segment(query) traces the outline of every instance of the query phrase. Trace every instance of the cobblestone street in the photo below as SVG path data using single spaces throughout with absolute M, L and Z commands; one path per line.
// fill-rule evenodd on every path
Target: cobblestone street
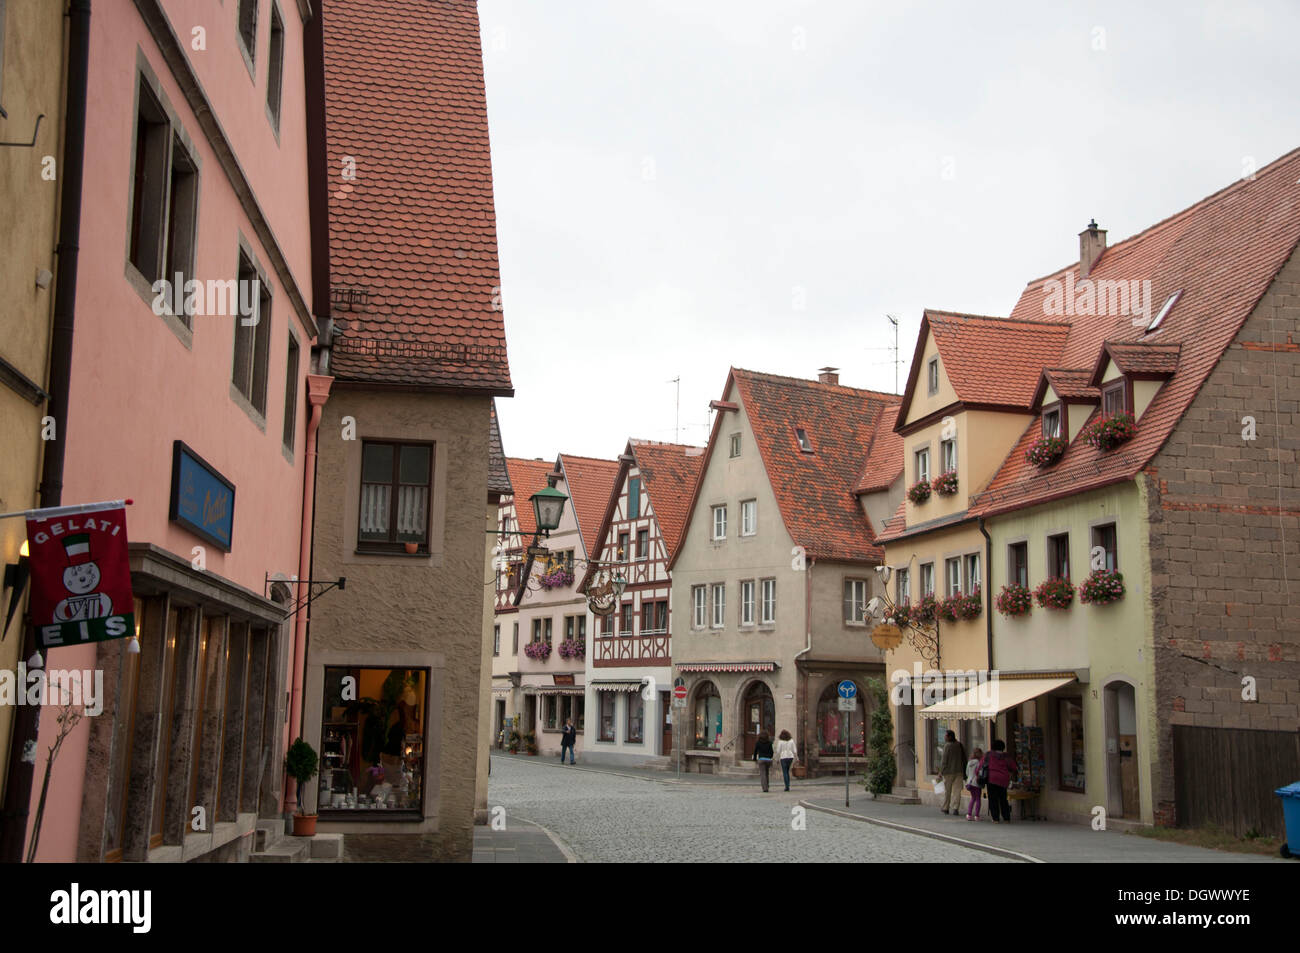
M 561 766 L 548 760 L 492 759 L 489 808 L 504 807 L 508 824 L 513 817 L 541 824 L 564 842 L 582 862 L 819 862 L 1010 862 L 996 856 L 813 811 L 806 811 L 803 831 L 792 828 L 798 800 L 809 795 L 811 787 L 782 792 L 778 769 L 771 793 L 763 794 L 757 786 L 680 782 L 649 780 Z M 819 786 L 815 790 L 824 795 L 835 789 Z

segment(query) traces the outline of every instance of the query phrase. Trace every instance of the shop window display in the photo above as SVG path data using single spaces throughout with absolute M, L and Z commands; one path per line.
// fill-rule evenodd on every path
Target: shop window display
M 422 811 L 422 782 L 424 771 L 424 734 L 426 723 L 428 671 L 424 669 L 386 669 L 331 667 L 326 668 L 324 685 L 319 808 L 324 815 L 371 811 Z
M 823 692 L 818 703 L 816 725 L 819 754 L 823 756 L 832 755 L 844 756 L 846 741 L 849 755 L 853 757 L 865 756 L 865 713 L 861 688 L 857 696 L 857 706 L 852 712 L 842 713 L 838 710 L 837 683 L 831 683 Z M 846 730 L 845 717 L 846 713 L 848 717 Z
M 598 696 L 599 702 L 599 729 L 598 740 L 610 742 L 615 741 L 615 706 L 616 700 L 613 692 L 599 692 Z
M 721 698 L 715 686 L 710 681 L 697 688 L 694 712 L 694 748 L 717 750 L 721 747 L 722 733 L 722 705 Z
M 1060 737 L 1059 759 L 1060 769 L 1060 788 L 1067 791 L 1084 792 L 1085 787 L 1084 732 L 1082 707 L 1078 698 L 1060 698 L 1058 702 L 1058 718 Z

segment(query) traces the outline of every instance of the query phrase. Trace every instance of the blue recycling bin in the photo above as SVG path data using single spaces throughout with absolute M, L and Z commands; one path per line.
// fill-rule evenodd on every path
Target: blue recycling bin
M 1281 849 L 1282 856 L 1300 858 L 1300 782 L 1296 782 L 1278 789 L 1274 792 L 1282 799 L 1282 803 L 1286 832 L 1286 839 Z

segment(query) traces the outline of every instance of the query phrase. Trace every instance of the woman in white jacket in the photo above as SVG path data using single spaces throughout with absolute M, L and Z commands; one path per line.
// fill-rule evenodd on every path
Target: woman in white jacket
M 776 747 L 775 756 L 781 763 L 786 791 L 790 791 L 790 772 L 792 763 L 797 759 L 796 745 L 788 730 L 781 730 Z

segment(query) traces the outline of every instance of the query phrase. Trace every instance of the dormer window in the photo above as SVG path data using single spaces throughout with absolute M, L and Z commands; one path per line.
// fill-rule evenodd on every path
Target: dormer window
M 1042 434 L 1044 438 L 1061 437 L 1061 408 L 1058 406 L 1048 410 L 1044 410 L 1042 418 Z
M 1125 379 L 1121 378 L 1102 386 L 1102 412 L 1107 416 L 1126 412 L 1128 408 L 1126 398 L 1127 388 Z
M 795 435 L 800 451 L 806 453 L 813 453 L 813 447 L 809 436 L 804 428 L 795 428 Z
M 932 396 L 938 393 L 939 387 L 939 359 L 937 356 L 931 358 L 927 364 L 928 395 Z
M 1147 327 L 1144 333 L 1149 333 L 1154 331 L 1158 328 L 1168 315 L 1180 297 L 1182 292 L 1179 290 L 1170 296 L 1166 301 L 1156 316 Z

